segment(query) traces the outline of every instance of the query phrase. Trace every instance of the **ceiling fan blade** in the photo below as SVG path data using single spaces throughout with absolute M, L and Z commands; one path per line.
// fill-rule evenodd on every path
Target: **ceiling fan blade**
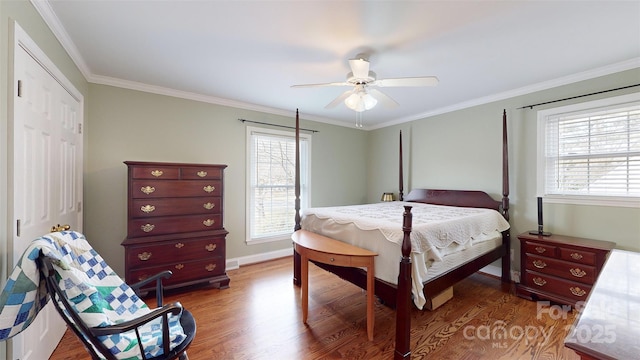
M 368 78 L 369 74 L 369 67 L 370 65 L 368 61 L 363 59 L 350 59 L 349 62 L 354 78 L 359 79 L 364 79 Z
M 379 79 L 375 81 L 372 85 L 383 87 L 407 87 L 430 86 L 436 86 L 439 82 L 438 78 L 434 76 L 428 76 L 426 77 L 415 77 L 399 78 Z
M 341 86 L 353 86 L 353 85 L 346 82 L 332 82 L 330 83 L 326 83 L 310 84 L 306 84 L 292 85 L 291 88 L 297 88 L 316 87 L 320 87 Z
M 368 89 L 369 94 L 382 103 L 385 107 L 389 108 L 393 108 L 399 106 L 399 104 L 393 99 L 379 90 L 369 88 L 371 89 Z
M 327 108 L 327 109 L 336 107 L 336 106 L 342 102 L 354 92 L 354 90 L 347 90 L 327 105 L 324 107 Z

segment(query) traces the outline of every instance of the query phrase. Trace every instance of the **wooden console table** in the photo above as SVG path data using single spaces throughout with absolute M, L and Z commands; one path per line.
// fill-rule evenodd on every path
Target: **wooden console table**
M 294 250 L 301 256 L 301 274 L 302 302 L 303 322 L 306 323 L 308 314 L 308 260 L 318 261 L 317 262 L 339 266 L 350 267 L 367 267 L 367 333 L 369 341 L 373 341 L 374 319 L 374 258 L 378 254 L 367 250 L 311 232 L 303 230 L 298 230 L 292 234 L 292 239 L 294 243 Z
M 580 355 L 582 359 L 637 359 L 640 355 L 640 281 L 640 253 L 620 250 L 612 250 L 605 265 L 576 321 L 564 342 L 565 346 L 573 350 Z

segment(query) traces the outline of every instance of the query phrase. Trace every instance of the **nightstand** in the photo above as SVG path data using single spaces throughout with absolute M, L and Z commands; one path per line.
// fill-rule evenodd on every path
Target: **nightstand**
M 518 296 L 533 300 L 545 299 L 559 303 L 574 306 L 580 301 L 585 301 L 603 266 L 610 251 L 615 247 L 615 243 L 611 242 L 559 235 L 546 236 L 532 235 L 528 233 L 519 234 L 521 262 L 521 283 L 517 285 L 516 290 Z

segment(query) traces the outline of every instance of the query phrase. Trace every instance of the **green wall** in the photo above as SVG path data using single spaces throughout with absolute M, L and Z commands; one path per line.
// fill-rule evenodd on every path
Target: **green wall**
M 89 111 L 91 126 L 87 139 L 89 146 L 85 176 L 85 232 L 95 248 L 117 272 L 124 272 L 124 251 L 120 244 L 126 236 L 126 167 L 122 162 L 128 160 L 226 164 L 224 192 L 224 222 L 229 234 L 227 238 L 227 258 L 245 257 L 262 253 L 291 248 L 290 240 L 246 246 L 245 227 L 246 127 L 259 125 L 244 123 L 237 119 L 243 119 L 291 126 L 295 126 L 295 108 L 289 117 L 285 117 L 108 86 L 91 84 L 89 94 L 91 105 Z M 355 129 L 301 120 L 301 127 L 319 130 L 312 137 L 311 181 L 312 185 L 311 201 L 313 206 L 361 203 L 366 200 L 366 133 Z
M 398 183 L 397 176 L 389 177 L 389 168 L 395 174 L 398 167 L 398 132 L 402 129 L 405 176 L 405 194 L 412 188 L 435 188 L 484 190 L 498 200 L 502 197 L 501 170 L 502 113 L 506 109 L 508 119 L 511 217 L 513 248 L 519 252 L 516 234 L 537 228 L 536 175 L 536 139 L 537 111 L 552 107 L 639 91 L 635 88 L 525 109 L 517 109 L 523 106 L 640 83 L 640 68 L 606 76 L 435 116 L 370 132 L 369 157 L 369 178 L 368 201 L 377 201 L 383 191 L 397 191 Z M 613 241 L 622 249 L 640 251 L 640 208 L 554 204 L 544 204 L 545 230 L 553 233 Z M 516 256 L 513 269 L 517 269 L 518 260 Z

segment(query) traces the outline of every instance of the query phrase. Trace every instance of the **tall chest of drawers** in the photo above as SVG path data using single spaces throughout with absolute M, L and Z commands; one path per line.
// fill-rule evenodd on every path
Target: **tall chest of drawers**
M 519 236 L 521 252 L 521 282 L 517 287 L 517 294 L 528 299 L 543 299 L 574 306 L 581 301 L 585 301 L 603 266 L 609 253 L 616 246 L 613 242 L 588 239 L 560 235 L 542 236 L 524 233 Z
M 230 280 L 226 273 L 226 237 L 228 233 L 223 226 L 223 172 L 227 165 L 220 165 L 124 161 L 128 168 L 128 214 L 127 237 L 122 244 L 125 250 L 125 277 L 127 283 L 134 283 L 164 270 L 171 270 L 173 275 L 163 282 L 168 289 L 208 282 L 223 288 L 228 288 Z

